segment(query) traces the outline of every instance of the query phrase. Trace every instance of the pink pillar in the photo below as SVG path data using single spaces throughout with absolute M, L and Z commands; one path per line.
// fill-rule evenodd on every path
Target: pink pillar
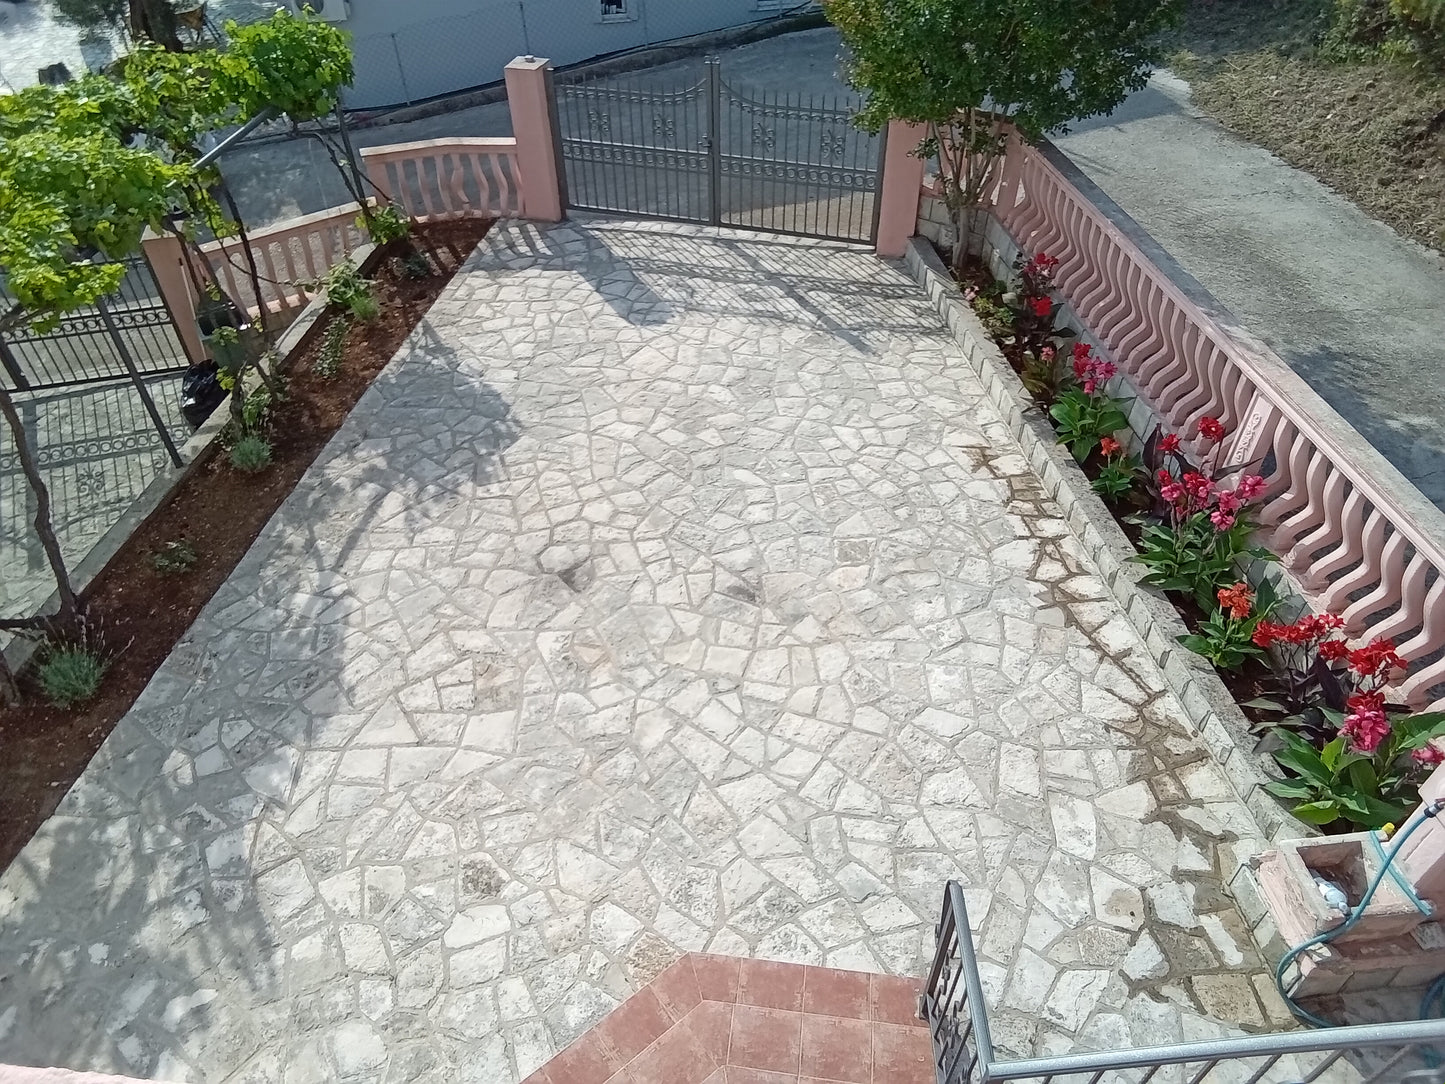
M 923 159 L 911 155 L 925 135 L 925 126 L 896 120 L 890 122 L 887 132 L 882 181 L 878 197 L 880 201 L 876 250 L 881 257 L 896 258 L 905 255 L 908 241 L 916 232 L 924 167 Z
M 1445 824 L 1438 818 L 1419 827 L 1404 844 L 1397 859 L 1397 864 L 1402 866 L 1417 895 L 1434 903 L 1441 908 L 1445 908 Z M 1422 803 L 1428 803 L 1445 796 L 1445 766 L 1437 768 L 1421 786 L 1420 791 Z M 1402 828 L 1407 821 L 1415 816 L 1417 810 L 1397 827 Z
M 202 343 L 196 320 L 196 293 L 187 269 L 187 257 L 182 242 L 172 234 L 158 235 L 148 229 L 142 239 L 142 250 L 152 272 L 156 285 L 172 316 L 181 342 L 189 360 L 194 363 L 207 359 L 208 354 Z
M 506 66 L 505 79 L 514 137 L 517 143 L 518 166 L 522 191 L 523 216 L 534 221 L 559 222 L 564 214 L 558 144 L 553 123 L 550 92 L 551 74 L 548 59 L 519 56 Z

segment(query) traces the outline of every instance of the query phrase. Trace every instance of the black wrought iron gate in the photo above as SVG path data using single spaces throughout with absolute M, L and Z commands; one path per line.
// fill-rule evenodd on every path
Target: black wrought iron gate
M 883 139 L 858 129 L 852 121 L 858 102 L 847 96 L 811 96 L 732 87 L 723 78 L 718 60 L 708 60 L 702 80 L 673 89 L 634 79 L 557 80 L 555 96 L 570 207 L 869 243 L 875 239 Z

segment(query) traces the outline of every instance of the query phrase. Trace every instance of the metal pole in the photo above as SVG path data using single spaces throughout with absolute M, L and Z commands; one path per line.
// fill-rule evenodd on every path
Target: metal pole
M 150 394 L 135 365 L 129 350 L 124 342 L 114 321 L 104 297 L 96 300 L 96 308 L 116 347 L 124 366 L 174 465 L 178 467 L 183 466 L 184 462 Z
M 197 172 L 211 165 L 229 148 L 243 139 L 257 128 L 278 115 L 277 110 L 269 106 L 262 110 L 234 132 L 220 141 L 216 146 L 199 157 L 192 166 L 193 170 Z
M 367 202 L 366 186 L 356 163 L 356 154 L 345 119 L 343 109 L 339 97 L 334 111 L 349 170 L 360 207 L 364 215 Z
M 709 196 L 710 206 L 709 221 L 712 226 L 721 226 L 721 205 L 720 194 L 721 172 L 721 93 L 720 62 L 717 57 L 711 57 L 706 60 L 707 72 L 709 110 L 708 114 Z
M 570 195 L 568 179 L 568 168 L 563 147 L 563 134 L 561 128 L 557 94 L 553 69 L 550 64 L 544 71 L 544 83 L 546 91 L 549 121 L 551 126 L 560 192 L 560 205 L 564 215 L 570 206 Z

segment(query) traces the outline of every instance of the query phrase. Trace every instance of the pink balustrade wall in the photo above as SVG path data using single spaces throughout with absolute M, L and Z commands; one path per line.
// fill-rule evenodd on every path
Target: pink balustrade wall
M 293 314 L 320 292 L 317 283 L 334 264 L 368 241 L 365 232 L 357 224 L 359 205 L 351 203 L 248 232 L 249 249 L 256 263 L 261 290 L 259 299 L 253 289 L 243 239 L 232 237 L 201 245 L 201 251 L 214 270 L 222 288 L 242 309 L 255 315 L 263 303 L 271 313 Z
M 1445 707 L 1445 516 L 1272 352 L 1197 303 L 1059 169 L 1043 150 L 1014 138 L 991 196 L 992 213 L 1021 251 L 1058 257 L 1057 287 L 1098 350 L 1118 365 L 1131 387 L 1165 429 L 1191 441 L 1195 460 L 1204 458 L 1197 436 L 1199 418 L 1214 415 L 1229 428 L 1222 460 L 1229 465 L 1255 464 L 1268 481 L 1259 541 L 1274 552 L 1313 608 L 1341 613 L 1353 637 L 1392 637 L 1403 657 L 1416 661 L 1398 691 L 1414 706 Z
M 455 138 L 428 140 L 368 149 L 361 152 L 368 176 L 383 200 L 393 202 L 409 215 L 422 222 L 467 217 L 496 217 L 521 216 L 524 209 L 516 140 L 489 138 Z

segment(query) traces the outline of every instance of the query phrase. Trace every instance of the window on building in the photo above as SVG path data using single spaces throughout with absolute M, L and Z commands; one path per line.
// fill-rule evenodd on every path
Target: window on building
M 601 14 L 604 19 L 624 17 L 628 16 L 628 0 L 601 0 Z

